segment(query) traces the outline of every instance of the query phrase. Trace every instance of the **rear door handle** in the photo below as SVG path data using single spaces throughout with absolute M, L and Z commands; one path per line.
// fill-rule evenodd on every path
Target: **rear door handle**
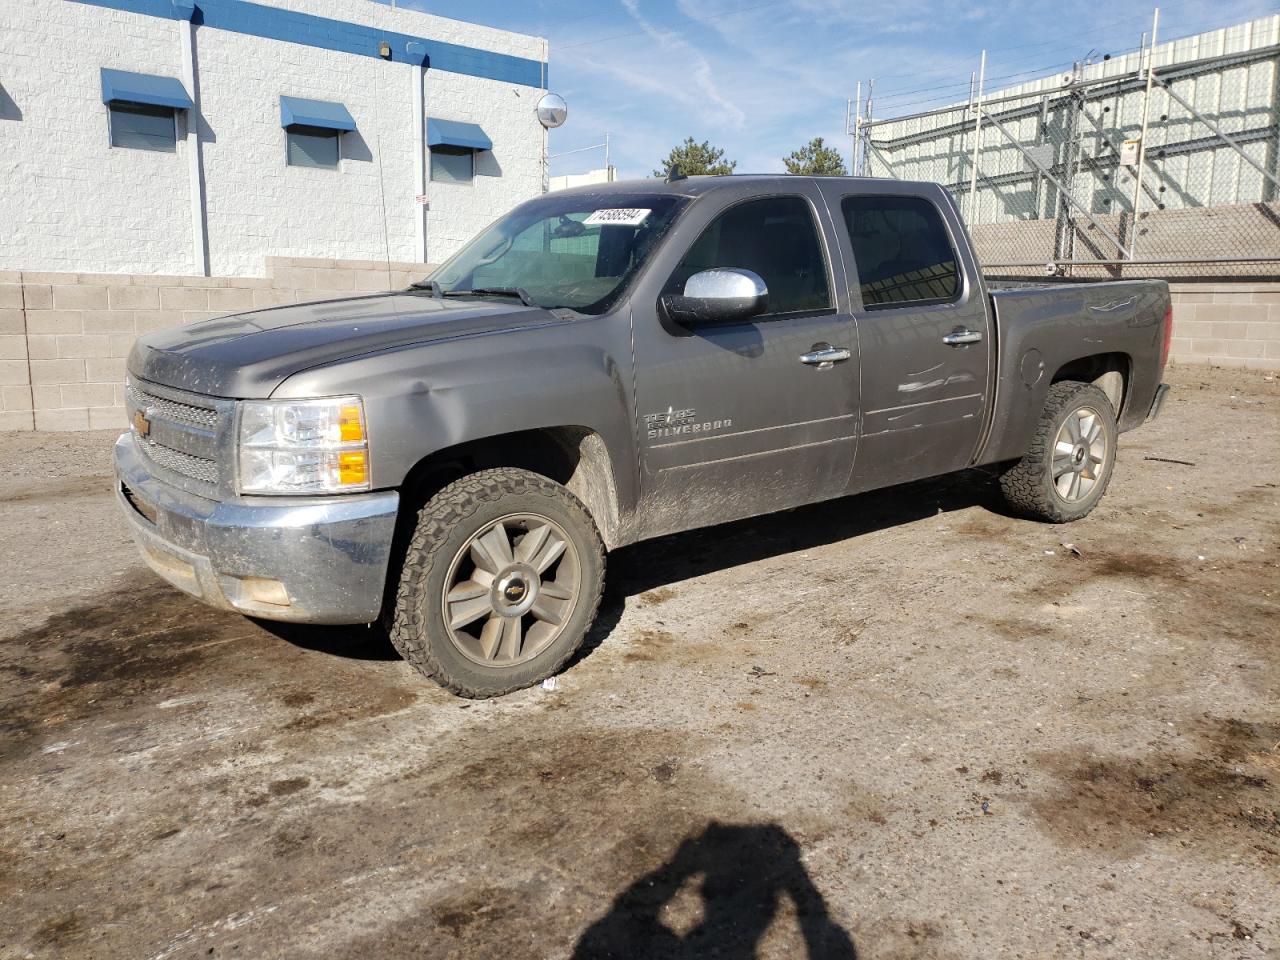
M 811 352 L 801 355 L 800 360 L 804 364 L 817 366 L 821 368 L 826 368 L 837 362 L 845 361 L 851 358 L 851 352 L 848 348 L 834 347 L 828 344 L 817 344 Z
M 980 342 L 984 338 L 981 332 L 960 328 L 956 329 L 942 338 L 944 343 L 954 346 Z

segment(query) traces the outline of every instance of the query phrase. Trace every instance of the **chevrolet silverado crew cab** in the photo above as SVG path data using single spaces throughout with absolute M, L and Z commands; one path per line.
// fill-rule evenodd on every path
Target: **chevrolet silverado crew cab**
M 1157 414 L 1171 321 L 1168 286 L 1158 281 L 999 285 L 984 279 L 955 203 L 939 185 L 872 179 L 734 176 L 617 183 L 549 193 L 514 208 L 409 290 L 246 312 L 141 337 L 128 360 L 131 428 L 114 447 L 119 500 L 148 563 L 166 580 L 203 601 L 257 618 L 327 624 L 385 623 L 395 647 L 418 670 L 465 697 L 493 696 L 540 681 L 564 666 L 591 627 L 601 596 L 607 551 L 633 542 L 982 465 L 1001 470 L 1003 492 L 1018 512 L 1053 523 L 1079 519 L 1097 505 L 1115 468 L 1118 435 Z

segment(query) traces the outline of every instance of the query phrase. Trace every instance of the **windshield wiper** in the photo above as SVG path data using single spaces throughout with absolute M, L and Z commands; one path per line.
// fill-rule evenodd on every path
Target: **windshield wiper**
M 453 290 L 444 292 L 443 296 L 506 296 L 519 298 L 525 306 L 534 307 L 540 306 L 523 287 L 515 286 L 513 287 L 493 287 L 477 288 L 470 290 Z
M 428 291 L 434 298 L 439 299 L 443 298 L 444 293 L 443 289 L 437 281 L 429 279 L 427 280 L 414 282 L 410 284 L 410 289 L 418 289 Z

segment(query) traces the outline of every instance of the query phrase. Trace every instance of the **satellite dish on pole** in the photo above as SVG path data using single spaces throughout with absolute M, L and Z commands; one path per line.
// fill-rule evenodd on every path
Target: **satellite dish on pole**
M 540 123 L 547 129 L 557 128 L 566 121 L 568 109 L 565 100 L 557 94 L 547 93 L 542 96 L 537 105 L 536 111 Z

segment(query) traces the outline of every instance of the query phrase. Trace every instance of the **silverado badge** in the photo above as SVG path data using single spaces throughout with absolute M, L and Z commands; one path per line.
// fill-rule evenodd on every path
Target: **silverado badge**
M 677 410 L 670 406 L 666 412 L 643 415 L 647 438 L 653 440 L 684 434 L 708 433 L 732 427 L 733 422 L 730 418 L 699 422 L 696 409 L 687 409 Z

